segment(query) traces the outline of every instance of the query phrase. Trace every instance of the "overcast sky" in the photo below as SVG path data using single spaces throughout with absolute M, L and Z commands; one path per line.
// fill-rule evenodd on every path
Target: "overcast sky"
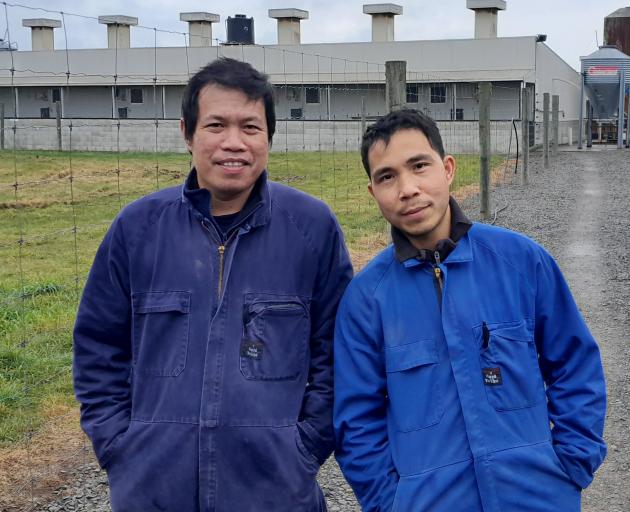
M 70 13 L 90 17 L 119 14 L 137 17 L 141 26 L 182 33 L 187 31 L 187 23 L 179 21 L 179 12 L 208 11 L 221 15 L 221 22 L 213 26 L 213 38 L 225 40 L 225 19 L 238 13 L 254 17 L 256 44 L 276 44 L 276 21 L 268 17 L 267 9 L 292 7 L 309 10 L 310 19 L 302 22 L 302 43 L 367 41 L 371 40 L 371 18 L 362 13 L 362 4 L 375 2 L 351 0 L 288 0 L 276 1 L 232 0 L 228 2 L 213 2 L 206 0 L 110 0 L 106 2 L 94 0 L 17 0 L 6 2 L 6 10 L 0 3 L 2 38 L 17 42 L 20 50 L 31 50 L 30 29 L 22 27 L 22 18 L 61 18 L 61 14 L 29 9 L 43 7 L 50 11 L 65 11 L 66 29 L 69 48 L 101 48 L 107 46 L 106 27 L 98 24 L 96 20 L 70 15 Z M 507 10 L 499 13 L 498 32 L 500 37 L 547 34 L 547 44 L 574 68 L 579 69 L 579 57 L 594 52 L 597 42 L 602 45 L 604 17 L 621 7 L 630 6 L 630 0 L 507 0 Z M 403 16 L 396 16 L 395 34 L 396 40 L 412 40 L 458 38 L 469 38 L 474 36 L 474 13 L 466 8 L 466 0 L 417 0 L 397 2 L 404 8 Z M 134 27 L 131 33 L 131 46 L 153 46 L 156 34 L 158 46 L 184 46 L 184 36 L 154 31 L 148 28 Z M 55 29 L 55 45 L 57 49 L 65 48 L 64 30 Z

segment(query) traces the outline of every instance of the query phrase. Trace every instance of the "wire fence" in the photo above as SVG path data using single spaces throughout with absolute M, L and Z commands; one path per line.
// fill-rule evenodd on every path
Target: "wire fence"
M 29 9 L 61 17 L 65 48 L 52 52 L 0 52 L 0 100 L 3 106 L 0 170 L 0 510 L 35 510 L 63 480 L 64 467 L 90 462 L 91 449 L 79 430 L 71 380 L 71 330 L 78 302 L 94 253 L 113 218 L 128 202 L 157 189 L 182 184 L 191 166 L 179 128 L 179 103 L 187 78 L 215 57 L 226 56 L 245 60 L 269 75 L 274 87 L 278 123 L 267 168 L 271 178 L 319 197 L 331 207 L 342 225 L 355 265 L 360 266 L 388 243 L 388 228 L 366 190 L 368 181 L 358 152 L 364 128 L 386 112 L 385 62 L 361 61 L 275 46 L 216 45 L 200 49 L 188 46 L 189 34 L 138 26 L 133 28 L 153 31 L 153 47 L 78 51 L 67 48 L 69 19 L 96 24 L 97 18 L 3 2 L 7 42 L 11 44 L 10 19 Z M 471 209 L 479 209 L 479 101 L 476 83 L 453 83 L 412 69 L 407 72 L 406 98 L 408 106 L 422 110 L 437 120 L 447 152 L 455 155 L 459 164 L 452 192 Z M 491 183 L 494 215 L 503 207 L 500 188 L 519 183 L 520 83 L 494 84 L 491 108 Z M 161 47 L 160 35 L 180 39 L 182 47 Z

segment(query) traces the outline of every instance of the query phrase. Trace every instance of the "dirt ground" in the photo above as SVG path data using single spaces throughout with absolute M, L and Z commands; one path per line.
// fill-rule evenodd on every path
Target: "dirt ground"
M 10 512 L 28 510 L 37 510 L 35 504 L 49 501 L 55 497 L 54 491 L 65 484 L 71 476 L 69 469 L 87 463 L 92 457 L 85 438 L 80 428 L 78 409 L 66 406 L 55 406 L 45 411 L 46 423 L 42 429 L 15 447 L 0 450 L 0 512 Z

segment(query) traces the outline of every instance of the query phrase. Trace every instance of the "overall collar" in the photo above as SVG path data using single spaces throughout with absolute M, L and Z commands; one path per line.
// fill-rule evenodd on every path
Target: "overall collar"
M 266 169 L 260 176 L 256 182 L 242 210 L 243 218 L 247 217 L 247 224 L 251 227 L 255 227 L 266 224 L 270 217 L 271 209 L 271 205 L 267 175 Z M 199 187 L 196 170 L 193 166 L 182 187 L 182 201 L 189 204 L 197 215 L 203 220 L 212 221 L 211 200 L 211 194 L 209 190 Z
M 417 249 L 409 240 L 403 232 L 393 226 L 391 228 L 391 235 L 394 246 L 396 259 L 402 263 L 412 260 L 416 262 L 425 262 L 436 263 L 436 251 L 439 255 L 440 262 L 445 261 L 458 245 L 460 241 L 467 233 L 473 224 L 466 216 L 453 197 L 449 197 L 449 205 L 451 212 L 451 226 L 450 237 L 439 241 L 434 250 L 424 249 Z M 459 254 L 448 261 L 466 261 L 472 257 L 467 250 L 463 250 L 464 254 Z M 469 249 L 469 244 L 464 245 Z

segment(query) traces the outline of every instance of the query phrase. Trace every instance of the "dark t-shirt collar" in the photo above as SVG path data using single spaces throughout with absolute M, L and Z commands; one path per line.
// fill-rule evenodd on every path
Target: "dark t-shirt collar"
M 439 253 L 440 261 L 444 261 L 456 246 L 458 241 L 466 234 L 472 225 L 472 223 L 465 215 L 453 197 L 449 197 L 449 205 L 451 212 L 451 228 L 450 237 L 439 241 L 434 250 L 422 249 L 417 249 L 409 240 L 403 232 L 393 226 L 391 228 L 391 232 L 392 240 L 394 244 L 396 258 L 400 263 L 413 258 L 423 261 L 436 262 L 435 252 Z
M 217 221 L 217 217 L 212 215 L 211 208 L 211 194 L 207 189 L 199 187 L 196 168 L 193 168 L 188 176 L 184 185 L 184 193 L 195 209 L 201 213 L 205 219 L 211 220 L 222 234 L 223 238 L 246 217 L 263 201 L 263 196 L 262 191 L 265 186 L 267 179 L 266 171 L 264 171 L 258 179 L 244 206 L 239 212 L 225 216 L 225 218 Z

